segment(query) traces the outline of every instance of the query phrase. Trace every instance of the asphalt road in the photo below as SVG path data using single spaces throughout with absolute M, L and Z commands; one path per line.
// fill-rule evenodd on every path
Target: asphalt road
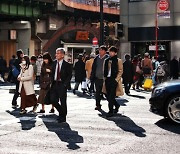
M 92 153 L 101 154 L 142 154 L 173 154 L 180 153 L 180 126 L 171 123 L 159 116 L 149 112 L 149 104 L 148 100 L 150 96 L 150 92 L 144 91 L 136 92 L 138 91 L 131 90 L 131 96 L 124 95 L 124 96 L 118 99 L 118 101 L 121 106 L 119 112 L 116 116 L 106 119 L 105 114 L 108 110 L 106 99 L 102 101 L 102 111 L 100 112 L 94 110 L 95 104 L 95 100 L 87 96 L 83 96 L 80 91 L 76 96 L 72 92 L 68 92 L 68 110 L 67 123 L 59 124 L 56 120 L 58 114 L 57 110 L 54 115 L 48 113 L 51 107 L 50 105 L 46 106 L 46 114 L 33 114 L 29 113 L 23 116 L 19 116 L 19 109 L 15 110 L 11 108 L 11 101 L 14 94 L 9 94 L 9 88 L 14 88 L 11 86 L 0 86 L 0 154 L 51 154 L 81 153 L 94 154 Z M 38 112 L 41 108 L 39 105 Z M 29 112 L 32 108 L 28 108 Z

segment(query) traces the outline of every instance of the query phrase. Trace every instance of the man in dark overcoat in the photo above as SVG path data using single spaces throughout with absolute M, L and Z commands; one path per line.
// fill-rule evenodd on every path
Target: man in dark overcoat
M 133 82 L 134 71 L 132 62 L 130 60 L 130 56 L 131 55 L 127 54 L 125 56 L 125 62 L 123 64 L 123 71 L 124 69 L 123 74 L 122 76 L 125 90 L 125 93 L 128 95 L 130 92 L 130 88 Z

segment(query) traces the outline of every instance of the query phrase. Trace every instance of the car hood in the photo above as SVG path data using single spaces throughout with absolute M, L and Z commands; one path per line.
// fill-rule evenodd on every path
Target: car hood
M 155 87 L 167 87 L 176 86 L 180 86 L 180 80 L 171 80 L 173 81 L 168 81 L 158 85 Z

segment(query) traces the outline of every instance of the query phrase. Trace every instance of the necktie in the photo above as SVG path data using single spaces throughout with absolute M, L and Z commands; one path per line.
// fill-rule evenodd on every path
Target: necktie
M 59 62 L 57 62 L 58 66 L 57 71 L 57 79 L 56 77 L 57 81 L 60 80 L 60 67 Z

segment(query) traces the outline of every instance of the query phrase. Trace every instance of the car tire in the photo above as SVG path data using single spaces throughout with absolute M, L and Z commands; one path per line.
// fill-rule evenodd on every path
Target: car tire
M 174 95 L 176 96 L 172 96 L 167 102 L 166 109 L 166 113 L 167 117 L 169 120 L 178 124 L 180 124 L 180 95 Z

